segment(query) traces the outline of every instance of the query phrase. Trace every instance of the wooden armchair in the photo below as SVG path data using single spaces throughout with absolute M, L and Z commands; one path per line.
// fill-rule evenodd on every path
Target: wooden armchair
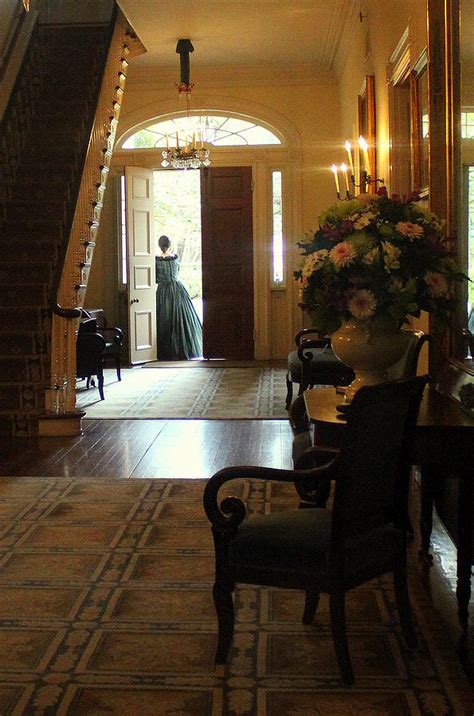
M 304 328 L 295 335 L 295 350 L 289 353 L 286 381 L 287 386 L 286 409 L 289 410 L 293 399 L 293 384 L 298 384 L 298 395 L 302 394 L 306 388 L 316 385 L 346 385 L 352 381 L 354 377 L 353 371 L 342 363 L 335 355 L 332 350 L 329 337 L 322 338 L 318 330 L 314 328 Z
M 402 628 L 409 648 L 417 642 L 411 621 L 406 574 L 406 540 L 408 467 L 411 457 L 413 436 L 420 401 L 427 378 L 414 378 L 359 389 L 348 412 L 344 446 L 330 463 L 308 470 L 296 471 L 247 466 L 226 468 L 213 475 L 205 488 L 204 508 L 211 523 L 215 546 L 216 569 L 213 593 L 218 622 L 218 639 L 216 663 L 225 663 L 233 636 L 234 622 L 232 593 L 237 582 L 303 590 L 307 593 L 303 623 L 312 623 L 321 591 L 329 593 L 331 630 L 341 675 L 345 683 L 352 683 L 354 679 L 347 641 L 345 622 L 345 592 L 385 572 L 393 572 L 396 599 Z M 218 491 L 224 483 L 239 478 L 291 482 L 308 480 L 312 483 L 330 478 L 335 480 L 335 495 L 332 511 L 316 508 L 247 516 L 243 502 L 234 496 L 218 502 Z
M 76 349 L 76 374 L 79 379 L 86 379 L 88 388 L 93 375 L 97 377 L 99 394 L 102 401 L 104 399 L 104 388 L 103 361 L 106 344 L 105 340 L 101 334 L 87 330 L 79 330 L 77 338 Z
M 105 348 L 103 357 L 104 361 L 112 360 L 116 369 L 118 381 L 121 381 L 121 357 L 123 341 L 123 332 L 121 328 L 117 327 L 109 327 L 103 309 L 82 309 L 81 325 L 85 323 L 104 338 L 105 342 Z

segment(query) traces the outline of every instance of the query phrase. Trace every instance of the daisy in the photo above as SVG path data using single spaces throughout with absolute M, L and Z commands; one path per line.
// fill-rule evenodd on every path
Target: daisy
M 349 242 L 345 241 L 336 245 L 329 253 L 329 257 L 332 262 L 338 267 L 342 267 L 352 262 L 356 256 L 356 253 L 353 246 Z
M 395 227 L 397 232 L 407 237 L 411 240 L 418 237 L 422 236 L 424 232 L 423 227 L 417 224 L 410 222 L 398 222 Z
M 377 305 L 376 298 L 372 292 L 366 289 L 360 289 L 355 291 L 352 297 L 348 302 L 348 309 L 355 318 L 360 319 L 368 319 L 374 315 Z

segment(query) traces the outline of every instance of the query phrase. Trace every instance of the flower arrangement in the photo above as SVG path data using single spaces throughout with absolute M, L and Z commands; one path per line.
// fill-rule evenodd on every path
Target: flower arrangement
M 311 313 L 314 324 L 323 334 L 332 334 L 348 319 L 366 320 L 372 324 L 393 324 L 398 328 L 411 316 L 418 317 L 423 310 L 434 314 L 436 321 L 442 325 L 453 306 L 452 293 L 453 284 L 468 278 L 458 270 L 443 230 L 443 222 L 418 202 L 416 194 L 403 199 L 394 194 L 390 199 L 383 186 L 376 195 L 361 195 L 354 199 L 338 202 L 321 215 L 319 228 L 311 239 L 297 244 L 305 258 L 301 269 L 295 272 L 295 278 L 300 285 L 300 297 L 303 307 Z

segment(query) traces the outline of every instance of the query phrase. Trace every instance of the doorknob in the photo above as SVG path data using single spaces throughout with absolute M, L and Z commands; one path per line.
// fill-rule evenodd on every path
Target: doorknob
M 137 298 L 133 299 L 130 302 L 131 305 L 135 303 L 139 303 L 139 299 Z

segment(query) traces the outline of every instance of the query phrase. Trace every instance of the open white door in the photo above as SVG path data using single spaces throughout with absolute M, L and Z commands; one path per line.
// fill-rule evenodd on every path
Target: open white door
M 132 364 L 156 360 L 157 353 L 156 340 L 156 292 L 155 269 L 155 253 L 153 223 L 153 171 L 145 168 L 137 167 L 125 167 L 126 187 L 126 214 L 128 258 L 129 315 L 130 360 Z

